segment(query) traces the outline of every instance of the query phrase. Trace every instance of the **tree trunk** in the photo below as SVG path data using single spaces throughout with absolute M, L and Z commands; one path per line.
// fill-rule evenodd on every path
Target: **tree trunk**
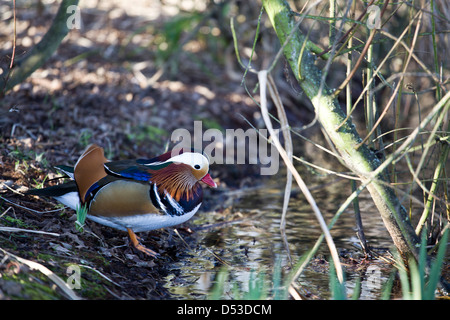
M 323 83 L 321 93 L 320 90 L 322 79 L 321 71 L 314 64 L 315 59 L 306 46 L 302 54 L 302 47 L 306 37 L 298 30 L 294 30 L 296 24 L 295 15 L 284 0 L 263 0 L 263 6 L 266 11 L 281 44 L 284 45 L 283 50 L 285 57 L 290 65 L 293 72 L 302 89 L 313 104 L 320 123 L 342 157 L 348 167 L 361 178 L 363 183 L 368 183 L 367 187 L 380 213 L 386 227 L 392 238 L 395 245 L 402 255 L 412 255 L 417 258 L 417 248 L 419 241 L 410 222 L 405 210 L 396 196 L 393 189 L 389 187 L 386 175 L 382 173 L 374 176 L 373 172 L 381 163 L 374 153 L 365 145 L 355 148 L 362 140 L 349 118 L 337 131 L 338 126 L 345 121 L 346 116 L 337 101 L 332 91 Z

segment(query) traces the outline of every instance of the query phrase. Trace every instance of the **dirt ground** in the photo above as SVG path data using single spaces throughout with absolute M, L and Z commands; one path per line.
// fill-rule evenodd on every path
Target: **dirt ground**
M 129 246 L 127 234 L 88 222 L 83 233 L 75 229 L 74 211 L 60 208 L 55 201 L 20 194 L 30 188 L 57 183 L 54 179 L 59 176 L 52 166 L 59 164 L 74 164 L 84 148 L 91 143 L 102 145 L 110 159 L 149 157 L 162 153 L 170 139 L 171 132 L 178 128 L 192 129 L 195 120 L 201 120 L 205 128 L 249 128 L 244 117 L 256 125 L 261 122 L 257 106 L 241 86 L 242 70 L 237 65 L 231 38 L 228 13 L 222 8 L 202 2 L 152 1 L 135 1 L 129 6 L 120 1 L 81 1 L 82 28 L 72 30 L 52 57 L 25 81 L 6 94 L 1 102 L 0 117 L 0 227 L 0 299 L 56 299 L 72 297 L 39 268 L 48 268 L 64 281 L 72 275 L 70 265 L 83 265 L 81 290 L 72 291 L 79 297 L 90 299 L 166 299 L 171 297 L 160 280 L 167 274 L 167 266 L 186 255 L 182 241 L 170 230 L 151 232 L 143 236 L 143 244 L 161 253 L 161 258 L 155 260 L 144 257 Z M 45 1 L 40 5 L 24 3 L 17 6 L 16 58 L 21 56 L 44 35 L 58 7 L 58 1 Z M 221 184 L 221 189 L 255 183 L 253 170 L 240 166 L 223 168 L 212 167 L 211 175 Z M 0 5 L 2 17 L 0 24 L 0 61 L 3 67 L 10 63 L 13 37 L 12 1 Z M 188 224 L 180 230 L 186 242 L 195 242 L 195 234 L 190 233 Z M 256 20 L 249 16 L 248 25 L 253 27 Z M 207 210 L 215 204 L 206 204 L 202 210 Z M 212 191 L 205 191 L 207 200 Z M 170 51 L 170 46 L 176 46 L 176 50 Z M 200 9 L 200 16 L 193 13 Z

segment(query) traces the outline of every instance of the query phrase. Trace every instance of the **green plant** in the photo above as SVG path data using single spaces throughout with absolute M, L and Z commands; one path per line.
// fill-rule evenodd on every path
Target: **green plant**
M 26 173 L 32 166 L 30 162 L 34 161 L 39 163 L 46 168 L 48 166 L 48 162 L 45 157 L 45 152 L 37 153 L 33 150 L 25 150 L 15 146 L 15 149 L 8 153 L 8 157 L 9 157 L 15 160 L 15 171 L 21 170 Z
M 93 135 L 92 131 L 89 129 L 84 129 L 86 130 L 82 130 L 79 137 L 79 144 L 83 147 L 87 147 L 90 143 L 91 139 Z
M 329 263 L 330 268 L 329 269 L 329 286 L 331 294 L 333 300 L 346 300 L 347 298 L 347 293 L 345 283 L 345 277 L 343 282 L 338 281 L 338 280 L 334 264 L 332 260 Z
M 44 188 L 45 182 L 48 178 L 48 174 L 41 180 L 43 181 L 37 180 L 33 178 L 34 184 L 35 182 L 35 187 L 36 189 L 40 189 Z
M 427 261 L 428 256 L 426 250 L 426 230 L 422 232 L 420 252 L 419 261 L 417 262 L 413 259 L 410 258 L 408 263 L 409 271 L 398 254 L 396 258 L 397 263 L 396 267 L 399 273 L 403 298 L 405 300 L 434 300 L 436 296 L 436 290 L 438 286 L 441 275 L 441 269 L 444 261 L 446 250 L 448 235 L 448 227 L 441 238 L 435 260 L 431 262 L 429 268 Z
M 288 295 L 288 286 L 285 286 L 282 282 L 282 272 L 280 259 L 277 259 L 274 265 L 271 282 L 267 277 L 266 272 L 252 270 L 250 273 L 248 283 L 248 291 L 245 291 L 234 282 L 230 289 L 227 289 L 227 283 L 230 277 L 231 269 L 224 267 L 217 273 L 215 284 L 209 294 L 208 299 L 212 300 L 216 300 L 228 298 L 236 300 L 267 300 L 265 299 L 281 300 L 286 299 Z
M 84 205 L 80 205 L 82 206 L 77 206 L 76 211 L 77 219 L 75 223 L 76 228 L 79 232 L 83 232 L 84 228 L 84 226 L 87 215 L 88 210 L 86 206 Z
M 128 139 L 140 143 L 147 141 L 159 143 L 163 142 L 165 138 L 169 135 L 167 130 L 155 126 L 149 125 L 144 126 L 139 126 L 135 128 L 131 132 L 127 134 Z
M 217 275 L 216 283 L 211 291 L 209 295 L 209 300 L 217 300 L 227 298 L 227 297 L 236 300 L 262 300 L 267 298 L 268 294 L 268 288 L 265 283 L 265 279 L 266 277 L 264 272 L 255 272 L 255 270 L 252 270 L 248 281 L 248 291 L 243 291 L 235 282 L 231 288 L 231 290 L 227 290 L 226 284 L 230 276 L 230 271 L 226 268 L 222 268 Z

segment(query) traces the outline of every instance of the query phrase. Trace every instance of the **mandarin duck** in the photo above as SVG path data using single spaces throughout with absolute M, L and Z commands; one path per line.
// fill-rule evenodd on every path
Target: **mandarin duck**
M 57 167 L 74 180 L 61 184 L 41 189 L 34 189 L 27 192 L 29 194 L 52 197 L 67 206 L 75 210 L 82 205 L 87 209 L 87 218 L 101 224 L 127 232 L 134 247 L 152 257 L 156 258 L 157 254 L 140 243 L 135 233 L 173 226 L 185 222 L 194 215 L 202 204 L 202 187 L 200 181 L 213 188 L 217 186 L 209 174 L 209 161 L 203 154 L 194 152 L 184 152 L 174 155 L 168 152 L 151 159 L 109 161 L 105 158 L 103 148 L 96 145 L 90 145 L 82 154 L 73 168 L 65 166 Z

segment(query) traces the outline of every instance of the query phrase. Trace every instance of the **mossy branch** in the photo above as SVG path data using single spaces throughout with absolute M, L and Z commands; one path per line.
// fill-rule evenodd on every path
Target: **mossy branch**
M 78 0 L 63 0 L 60 5 L 60 6 L 51 26 L 40 42 L 33 47 L 24 55 L 13 63 L 12 69 L 8 71 L 8 76 L 0 79 L 1 96 L 18 84 L 22 82 L 36 70 L 46 62 L 56 50 L 69 31 L 70 30 L 67 24 L 68 19 L 71 15 L 69 7 L 78 4 Z

